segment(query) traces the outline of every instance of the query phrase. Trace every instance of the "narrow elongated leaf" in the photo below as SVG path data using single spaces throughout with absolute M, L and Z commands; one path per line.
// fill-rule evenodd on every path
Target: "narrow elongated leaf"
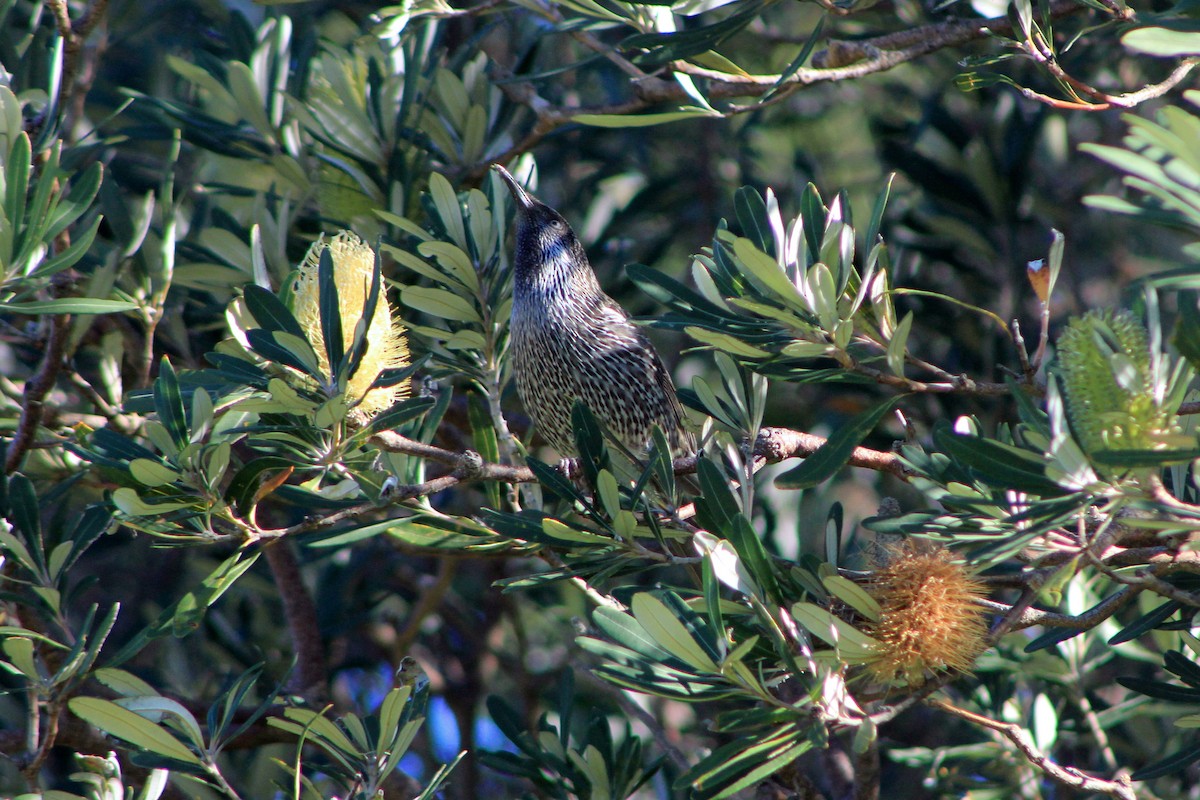
M 1181 608 L 1182 604 L 1176 601 L 1168 600 L 1123 628 L 1107 640 L 1109 645 L 1113 645 L 1133 640 L 1158 627 Z
M 1200 687 L 1200 667 L 1178 651 L 1171 650 L 1164 653 L 1164 665 L 1167 670 L 1173 673 L 1190 686 L 1194 688 Z
M 654 661 L 672 662 L 676 659 L 649 634 L 641 624 L 630 615 L 607 607 L 600 607 L 595 611 L 593 619 L 598 628 L 617 643 Z
M 305 338 L 291 336 L 285 332 L 273 332 L 262 329 L 251 329 L 245 332 L 247 340 L 251 348 L 262 357 L 297 370 L 318 380 L 324 379 L 316 365 L 315 353 Z M 280 338 L 296 345 L 295 349 L 282 345 Z M 303 351 L 298 354 L 296 350 Z
M 1200 742 L 1192 746 L 1179 751 L 1159 761 L 1135 771 L 1131 776 L 1133 780 L 1142 781 L 1149 780 L 1170 774 L 1181 770 L 1200 759 Z
M 877 651 L 879 645 L 876 640 L 823 608 L 812 603 L 802 602 L 792 605 L 791 612 L 796 621 L 811 633 L 839 650 L 842 655 L 850 657 L 866 657 Z
M 734 203 L 737 220 L 745 236 L 758 248 L 773 258 L 776 256 L 774 238 L 767 220 L 767 208 L 761 194 L 752 186 L 743 186 L 735 192 Z
M 90 250 L 102 221 L 98 216 L 86 230 L 78 233 L 73 239 L 71 245 L 43 262 L 32 274 L 42 279 L 56 274 L 76 264 Z
M 1047 497 L 1061 497 L 1065 491 L 1045 475 L 1045 457 L 1029 450 L 991 439 L 955 433 L 947 422 L 936 425 L 933 436 L 935 444 L 954 459 L 962 463 L 988 483 L 997 486 Z
M 322 335 L 331 377 L 339 374 L 345 354 L 340 303 L 331 248 L 327 247 L 321 251 L 318 269 L 319 306 Z
M 75 697 L 68 702 L 68 707 L 75 715 L 106 733 L 158 756 L 198 766 L 202 763 L 194 753 L 166 730 L 138 714 L 107 700 L 90 697 Z
M 861 615 L 872 621 L 878 621 L 882 613 L 879 603 L 862 587 L 850 580 L 839 575 L 831 575 L 822 579 L 825 588 L 834 596 L 851 607 Z
M 81 297 L 61 299 L 0 304 L 0 311 L 30 315 L 59 314 L 95 315 L 114 313 L 138 309 L 138 304 L 128 301 Z
M 45 239 L 52 239 L 87 212 L 100 189 L 103 171 L 101 163 L 97 162 L 90 165 L 84 172 L 73 177 L 70 190 L 66 196 L 60 199 L 53 211 L 46 221 Z
M 269 331 L 283 331 L 301 338 L 306 337 L 299 323 L 289 309 L 274 293 L 254 284 L 247 284 L 243 289 L 243 295 L 247 310 L 260 326 Z
M 372 419 L 368 429 L 372 434 L 383 431 L 395 430 L 426 413 L 434 404 L 435 400 L 431 397 L 414 397 L 402 401 L 390 410 L 378 415 Z
M 187 445 L 189 440 L 186 421 L 186 416 L 177 376 L 168 359 L 164 357 L 161 362 L 160 372 L 154 386 L 154 396 L 155 408 L 164 427 L 177 447 L 181 449 Z

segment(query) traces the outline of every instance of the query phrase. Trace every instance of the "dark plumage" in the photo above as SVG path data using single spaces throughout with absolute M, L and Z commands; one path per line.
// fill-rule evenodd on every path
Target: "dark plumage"
M 694 439 L 683 427 L 683 412 L 670 376 L 652 345 L 619 305 L 601 290 L 581 243 L 560 214 L 532 197 L 506 169 L 494 166 L 509 187 L 517 206 L 514 291 L 510 333 L 515 378 L 522 401 L 544 438 L 564 456 L 577 455 L 570 421 L 572 405 L 579 398 L 625 446 L 638 453 L 648 449 L 653 424 L 661 427 L 676 455 L 695 450 Z

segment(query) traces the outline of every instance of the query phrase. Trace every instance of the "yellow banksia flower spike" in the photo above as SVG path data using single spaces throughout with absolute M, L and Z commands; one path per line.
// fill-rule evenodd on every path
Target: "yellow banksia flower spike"
M 320 238 L 312 245 L 299 269 L 293 291 L 295 315 L 316 353 L 322 370 L 329 375 L 330 367 L 326 356 L 320 316 L 319 284 L 318 271 L 322 252 L 328 249 L 332 258 L 334 281 L 337 288 L 345 347 L 349 349 L 356 327 L 364 312 L 374 273 L 375 255 L 373 249 L 352 232 L 342 231 L 330 239 Z M 381 292 L 366 335 L 367 346 L 357 370 L 349 377 L 346 388 L 346 402 L 352 406 L 351 417 L 362 423 L 410 395 L 410 381 L 403 381 L 391 387 L 370 388 L 384 370 L 404 368 L 410 364 L 405 328 L 394 314 L 385 292 Z
M 968 671 L 987 645 L 986 610 L 974 602 L 985 595 L 984 587 L 943 549 L 920 550 L 918 545 L 906 544 L 891 553 L 888 562 L 877 569 L 869 591 L 881 607 L 879 618 L 866 629 L 880 643 L 877 652 L 866 664 L 868 675 L 883 683 L 916 686 L 923 684 L 929 674 L 947 670 Z

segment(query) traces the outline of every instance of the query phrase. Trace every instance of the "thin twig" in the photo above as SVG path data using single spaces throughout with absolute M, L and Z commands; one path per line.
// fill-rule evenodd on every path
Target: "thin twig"
M 1074 767 L 1059 765 L 1037 747 L 1026 730 L 1017 724 L 1001 722 L 956 706 L 942 699 L 931 699 L 928 704 L 960 718 L 1002 734 L 1030 763 L 1038 768 L 1050 779 L 1063 785 L 1124 800 L 1137 800 L 1130 778 L 1126 775 L 1119 775 L 1111 781 L 1090 775 Z

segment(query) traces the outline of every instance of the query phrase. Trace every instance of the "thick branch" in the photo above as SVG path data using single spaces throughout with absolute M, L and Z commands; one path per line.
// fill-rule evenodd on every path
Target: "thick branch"
M 322 698 L 327 691 L 327 674 L 323 645 L 318 627 L 316 607 L 300 573 L 299 563 L 288 541 L 276 541 L 263 548 L 279 593 L 296 657 L 296 672 L 292 680 L 291 690 L 310 698 Z

